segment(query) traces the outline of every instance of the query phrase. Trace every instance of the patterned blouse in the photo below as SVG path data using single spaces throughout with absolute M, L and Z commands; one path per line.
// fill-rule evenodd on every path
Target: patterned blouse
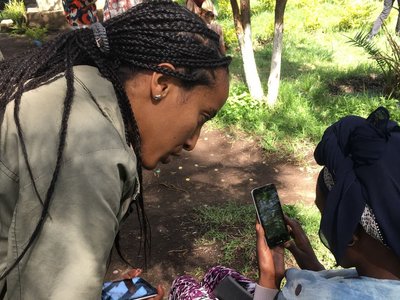
M 95 5 L 96 0 L 62 0 L 64 11 L 65 16 L 68 23 L 72 28 L 80 28 L 90 26 L 91 24 L 99 21 L 97 14 L 96 3 Z M 106 0 L 105 5 L 103 11 L 103 22 L 113 17 L 126 11 L 130 8 L 142 2 L 142 0 Z
M 61 0 L 64 8 L 64 12 L 67 21 L 69 25 L 73 28 L 87 27 L 87 26 L 98 21 L 96 6 L 96 0 Z
M 106 0 L 105 5 L 103 11 L 103 21 L 105 21 L 128 10 L 130 8 L 142 2 L 142 0 Z

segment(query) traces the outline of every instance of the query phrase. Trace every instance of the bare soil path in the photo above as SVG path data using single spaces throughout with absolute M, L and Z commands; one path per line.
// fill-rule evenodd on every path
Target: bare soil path
M 314 200 L 314 188 L 319 167 L 311 160 L 307 166 L 297 166 L 292 163 L 265 156 L 253 140 L 243 137 L 239 139 L 232 139 L 226 132 L 219 130 L 204 130 L 195 149 L 191 152 L 187 152 L 167 165 L 160 165 L 158 169 L 152 172 L 146 171 L 144 178 L 144 186 L 146 209 L 151 223 L 153 244 L 150 264 L 143 276 L 154 283 L 161 283 L 168 288 L 175 277 L 187 273 L 193 274 L 205 272 L 209 267 L 218 264 L 220 253 L 218 245 L 202 244 L 193 242 L 199 237 L 199 231 L 192 220 L 196 209 L 204 205 L 219 205 L 232 201 L 238 204 L 252 203 L 250 192 L 252 188 L 272 182 L 277 185 L 282 202 L 287 203 L 301 202 L 311 204 Z M 132 253 L 133 244 L 138 241 L 136 236 L 135 221 L 136 216 L 132 215 L 128 219 L 121 232 L 123 251 Z M 126 267 L 120 260 L 117 255 L 113 255 L 112 263 L 108 273 L 108 277 L 113 277 L 112 271 L 123 272 Z
M 172 281 L 176 276 L 186 273 L 194 274 L 204 271 L 209 267 L 218 263 L 220 253 L 217 245 L 197 244 L 193 243 L 199 232 L 192 221 L 195 209 L 205 205 L 216 205 L 232 201 L 236 203 L 251 203 L 250 189 L 273 181 L 277 185 L 281 199 L 284 203 L 302 202 L 311 204 L 314 200 L 314 185 L 318 168 L 313 161 L 311 155 L 307 167 L 295 165 L 289 161 L 278 160 L 271 156 L 265 156 L 254 141 L 244 136 L 233 140 L 226 132 L 219 130 L 204 130 L 195 149 L 191 152 L 187 152 L 167 165 L 160 165 L 157 170 L 144 172 L 144 186 L 146 211 L 151 222 L 152 234 L 152 246 L 151 260 L 143 276 L 154 284 L 161 283 L 168 289 Z M 134 266 L 143 265 L 143 258 L 136 261 L 137 246 L 139 242 L 137 235 L 138 226 L 135 215 L 131 215 L 126 221 L 121 231 L 121 245 L 123 253 Z M 35 47 L 28 39 L 0 33 L 0 49 L 5 57 L 10 57 Z M 128 268 L 114 252 L 106 279 L 114 278 Z

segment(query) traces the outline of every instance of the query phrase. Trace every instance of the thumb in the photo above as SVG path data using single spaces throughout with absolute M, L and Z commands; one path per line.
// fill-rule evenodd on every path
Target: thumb
M 264 238 L 265 233 L 263 228 L 261 224 L 259 222 L 258 224 L 257 222 L 256 227 L 257 238 Z
M 157 287 L 157 296 L 151 299 L 158 300 L 162 300 L 164 297 L 165 291 L 162 285 L 160 283 Z

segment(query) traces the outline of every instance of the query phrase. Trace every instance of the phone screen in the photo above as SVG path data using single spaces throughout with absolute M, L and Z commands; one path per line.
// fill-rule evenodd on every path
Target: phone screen
M 252 190 L 252 195 L 255 205 L 258 217 L 258 218 L 264 229 L 268 246 L 272 248 L 290 239 L 290 237 L 285 224 L 282 210 L 280 202 L 276 188 L 274 184 L 269 184 Z
M 146 299 L 157 295 L 157 290 L 149 283 L 140 277 L 133 277 L 135 278 L 117 281 L 107 282 L 103 283 L 102 296 L 102 300 L 137 300 Z

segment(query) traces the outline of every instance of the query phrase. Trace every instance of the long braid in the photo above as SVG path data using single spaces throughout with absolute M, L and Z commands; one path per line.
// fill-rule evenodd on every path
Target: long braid
M 184 87 L 189 88 L 201 84 L 210 84 L 210 75 L 216 68 L 229 66 L 231 58 L 223 55 L 219 48 L 219 36 L 207 27 L 199 17 L 170 0 L 152 0 L 138 5 L 104 23 L 110 47 L 110 52 L 106 56 L 96 45 L 93 31 L 89 28 L 72 31 L 61 35 L 46 44 L 41 48 L 12 59 L 0 62 L 0 115 L 4 112 L 8 103 L 15 101 L 14 116 L 24 158 L 35 193 L 42 206 L 41 216 L 26 246 L 11 266 L 0 276 L 0 281 L 20 262 L 38 236 L 48 215 L 48 211 L 56 185 L 61 166 L 68 129 L 68 122 L 75 92 L 73 66 L 81 64 L 89 64 L 97 67 L 100 73 L 113 84 L 124 124 L 127 144 L 132 146 L 137 158 L 137 168 L 140 185 L 140 193 L 136 205 L 141 226 L 141 232 L 145 235 L 144 248 L 150 247 L 148 236 L 148 220 L 145 213 L 142 192 L 142 168 L 139 130 L 124 88 L 123 70 L 130 69 L 132 77 L 140 69 L 155 71 L 180 79 Z M 59 137 L 56 163 L 52 178 L 43 201 L 37 190 L 25 143 L 19 116 L 19 109 L 23 93 L 47 83 L 58 74 L 65 77 L 67 85 Z M 175 66 L 176 70 L 166 69 L 158 65 L 167 61 Z
M 73 85 L 74 81 L 73 74 L 71 52 L 67 50 L 65 60 L 65 76 L 67 80 L 67 91 L 64 103 L 60 133 L 60 138 L 58 147 L 56 164 L 51 181 L 44 200 L 42 200 L 38 192 L 29 161 L 25 143 L 22 134 L 22 129 L 20 124 L 18 112 L 20 105 L 20 99 L 15 101 L 14 116 L 18 130 L 18 134 L 21 141 L 24 156 L 32 183 L 36 194 L 43 207 L 41 216 L 27 244 L 23 250 L 18 256 L 11 266 L 4 272 L 0 278 L 0 280 L 6 277 L 21 260 L 32 245 L 39 234 L 47 217 L 49 205 L 54 191 L 56 182 L 59 174 L 67 133 L 69 116 L 71 111 L 74 93 Z

